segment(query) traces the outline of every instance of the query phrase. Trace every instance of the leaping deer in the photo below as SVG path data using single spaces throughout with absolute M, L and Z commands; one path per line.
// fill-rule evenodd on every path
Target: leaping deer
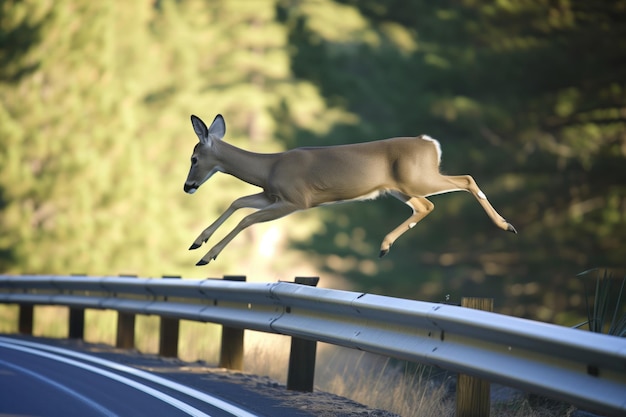
M 238 198 L 207 228 L 198 236 L 189 249 L 196 249 L 209 239 L 228 217 L 241 208 L 259 209 L 247 216 L 203 257 L 196 265 L 204 265 L 215 259 L 232 239 L 244 229 L 256 223 L 274 220 L 297 211 L 334 203 L 373 199 L 386 193 L 407 204 L 414 211 L 410 217 L 384 237 L 380 249 L 380 257 L 386 255 L 397 238 L 413 227 L 434 209 L 434 204 L 425 197 L 455 191 L 467 191 L 473 194 L 495 225 L 503 230 L 517 233 L 514 227 L 498 214 L 470 175 L 450 176 L 440 174 L 441 149 L 438 141 L 425 135 L 414 137 L 401 137 L 363 143 L 324 147 L 305 147 L 272 154 L 258 154 L 241 149 L 222 141 L 226 129 L 223 117 L 218 114 L 209 128 L 195 115 L 191 115 L 191 122 L 200 142 L 195 145 L 191 159 L 191 167 L 183 189 L 191 195 L 216 172 L 226 173 L 263 189 L 260 193 Z

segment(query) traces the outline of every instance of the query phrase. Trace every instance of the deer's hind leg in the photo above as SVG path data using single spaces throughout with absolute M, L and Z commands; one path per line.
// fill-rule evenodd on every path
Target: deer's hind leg
M 386 255 L 389 251 L 391 246 L 395 241 L 399 237 L 404 233 L 415 226 L 420 221 L 430 213 L 434 208 L 434 204 L 424 197 L 412 197 L 399 192 L 391 192 L 390 194 L 407 204 L 413 210 L 413 214 L 401 224 L 385 236 L 382 242 L 379 256 L 382 257 Z
M 516 229 L 501 216 L 490 203 L 485 195 L 480 189 L 474 179 L 470 175 L 450 176 L 441 175 L 438 182 L 437 191 L 430 193 L 430 195 L 460 190 L 470 192 L 481 205 L 488 216 L 497 227 L 506 231 L 517 233 Z

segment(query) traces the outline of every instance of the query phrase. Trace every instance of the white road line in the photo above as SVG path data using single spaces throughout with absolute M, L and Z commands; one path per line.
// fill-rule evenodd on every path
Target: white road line
M 160 377 L 151 373 L 93 356 L 70 350 L 38 343 L 0 337 L 0 342 L 12 343 L 24 346 L 48 351 L 89 362 L 137 377 L 148 380 L 155 384 L 163 386 L 191 397 L 206 403 L 229 413 L 237 417 L 258 417 L 257 415 L 211 395 L 165 378 Z
M 21 351 L 50 359 L 83 369 L 111 379 L 134 388 L 166 403 L 194 417 L 211 417 L 210 415 L 203 412 L 171 396 L 157 390 L 153 388 L 112 372 L 65 357 L 46 352 L 41 351 L 39 346 L 34 348 L 23 346 L 16 346 L 15 344 L 3 342 L 0 337 L 0 346 L 10 349 Z
M 67 394 L 88 406 L 104 416 L 113 417 L 118 417 L 118 414 L 117 414 L 98 403 L 83 395 L 43 375 L 26 368 L 10 363 L 0 359 L 0 364 L 17 372 L 25 374 L 33 378 L 41 381 Z

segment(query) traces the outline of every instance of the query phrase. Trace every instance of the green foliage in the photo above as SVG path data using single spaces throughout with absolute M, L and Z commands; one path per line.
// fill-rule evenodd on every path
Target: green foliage
M 193 277 L 245 274 L 257 280 L 288 279 L 296 275 L 342 276 L 359 289 L 430 300 L 476 295 L 494 297 L 500 312 L 553 321 L 571 321 L 562 312 L 584 313 L 579 281 L 570 277 L 590 264 L 620 265 L 626 226 L 626 63 L 626 1 L 619 0 L 591 5 L 582 0 L 505 2 L 394 0 L 300 0 L 212 1 L 192 0 L 118 3 L 81 0 L 37 1 L 0 1 L 0 272 L 180 275 Z M 386 259 L 376 259 L 382 237 L 409 215 L 407 207 L 390 200 L 336 206 L 298 214 L 271 224 L 257 225 L 241 234 L 209 269 L 193 268 L 201 252 L 186 252 L 191 241 L 235 198 L 254 190 L 227 176 L 217 176 L 191 197 L 181 191 L 195 137 L 188 122 L 191 112 L 208 119 L 221 112 L 227 120 L 227 141 L 253 151 L 272 152 L 303 145 L 330 145 L 426 133 L 442 141 L 444 173 L 473 175 L 493 204 L 521 232 L 517 237 L 494 229 L 472 197 L 459 193 L 432 197 L 437 210 L 397 242 Z M 244 213 L 227 222 L 214 238 L 219 239 Z
M 228 139 L 258 151 L 283 149 L 273 138 L 276 127 L 274 114 L 293 97 L 320 103 L 312 109 L 300 105 L 299 116 L 305 122 L 325 113 L 326 107 L 307 83 L 291 77 L 284 29 L 274 21 L 274 1 L 244 3 L 188 1 L 118 5 L 66 0 L 57 2 L 2 2 L 2 48 L 0 58 L 12 64 L 2 67 L 0 79 L 0 137 L 3 143 L 0 152 L 0 220 L 4 234 L 0 237 L 1 270 L 14 272 L 115 274 L 120 273 L 197 275 L 193 260 L 200 255 L 185 250 L 193 239 L 233 198 L 247 191 L 244 185 L 222 178 L 213 183 L 212 198 L 196 197 L 192 200 L 181 191 L 195 138 L 189 123 L 189 114 L 196 113 L 209 117 L 219 112 L 226 114 L 229 131 Z M 241 252 L 223 256 L 225 268 L 212 274 L 242 273 Z M 295 235 L 314 226 L 312 222 L 301 221 L 295 228 Z M 249 233 L 246 246 L 256 245 L 261 238 Z M 288 112 L 283 121 L 291 124 Z
M 518 228 L 520 236 L 505 235 L 491 226 L 479 206 L 466 195 L 458 194 L 432 197 L 436 210 L 395 244 L 389 255 L 366 274 L 358 266 L 374 257 L 383 236 L 410 213 L 395 202 L 376 202 L 378 208 L 343 207 L 330 217 L 324 234 L 314 241 L 333 258 L 337 254 L 343 261 L 327 264 L 330 270 L 345 269 L 360 287 L 405 296 L 414 292 L 418 298 L 440 299 L 449 292 L 456 299 L 467 295 L 494 296 L 503 312 L 554 321 L 569 306 L 584 312 L 576 294 L 580 284 L 569 277 L 590 263 L 620 265 L 626 231 L 626 135 L 624 66 L 626 9 L 623 0 L 590 7 L 583 1 L 502 3 L 394 1 L 388 2 L 342 0 L 359 11 L 367 23 L 359 30 L 368 34 L 339 42 L 317 29 L 316 15 L 296 6 L 288 8 L 292 42 L 298 46 L 293 69 L 297 76 L 314 79 L 329 102 L 341 100 L 350 111 L 362 117 L 359 125 L 338 126 L 321 140 L 332 143 L 377 139 L 389 136 L 428 133 L 443 143 L 443 171 L 453 174 L 473 174 L 496 208 Z M 357 227 L 364 228 L 371 249 L 368 253 L 337 252 L 332 237 Z M 414 48 L 400 48 L 385 28 L 396 24 Z
M 626 275 L 620 280 L 615 278 L 613 272 L 608 270 L 592 269 L 583 272 L 577 275 L 583 281 L 585 292 L 585 303 L 587 311 L 587 320 L 575 327 L 587 325 L 590 331 L 598 333 L 604 333 L 620 337 L 626 337 L 626 303 L 624 299 L 624 289 L 626 282 Z M 593 306 L 589 307 L 589 291 L 586 283 L 588 276 L 592 275 L 595 271 L 596 276 L 595 281 L 595 289 L 593 299 Z

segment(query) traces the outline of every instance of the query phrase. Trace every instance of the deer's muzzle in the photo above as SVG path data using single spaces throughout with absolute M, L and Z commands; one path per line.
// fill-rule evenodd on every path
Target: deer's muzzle
M 196 192 L 198 188 L 198 185 L 195 183 L 190 184 L 186 183 L 184 185 L 184 191 L 187 193 L 192 194 Z

